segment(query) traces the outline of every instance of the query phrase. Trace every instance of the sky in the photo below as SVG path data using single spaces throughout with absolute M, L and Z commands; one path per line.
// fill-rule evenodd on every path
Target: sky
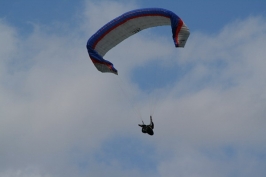
M 0 168 L 0 177 L 83 177 L 87 176 L 168 177 L 252 177 L 266 177 L 266 72 L 265 68 L 266 64 L 266 0 L 243 1 L 177 0 L 152 1 L 130 0 L 126 1 L 118 0 L 78 0 L 74 1 L 60 0 L 47 1 L 43 0 L 6 1 L 0 0 Z M 191 32 L 185 48 L 175 48 L 171 36 L 171 30 L 168 26 L 144 30 L 124 41 L 108 52 L 104 58 L 112 62 L 120 75 L 99 72 L 91 62 L 86 49 L 87 40 L 101 27 L 116 17 L 128 11 L 148 7 L 158 7 L 171 10 L 184 20 Z M 143 134 L 138 124 L 142 121 L 149 123 L 149 115 L 152 114 L 155 126 L 153 136 Z

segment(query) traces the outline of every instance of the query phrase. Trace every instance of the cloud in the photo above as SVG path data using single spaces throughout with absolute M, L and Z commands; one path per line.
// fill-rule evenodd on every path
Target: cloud
M 89 34 L 91 35 L 95 33 L 98 29 L 116 17 L 128 11 L 136 8 L 136 5 L 131 1 L 130 0 L 127 4 L 123 4 L 115 1 L 101 1 L 95 2 L 89 1 L 85 1 L 85 6 L 83 18 L 84 18 L 84 30 L 87 31 L 89 30 Z
M 173 99 L 172 105 L 179 105 L 174 109 L 180 109 L 181 114 L 188 115 L 192 118 L 191 122 L 195 122 L 195 130 L 202 131 L 202 129 L 218 133 L 222 135 L 227 135 L 226 138 L 228 140 L 235 136 L 231 141 L 246 140 L 254 141 L 256 136 L 262 136 L 261 132 L 257 129 L 265 122 L 264 118 L 265 112 L 265 83 L 264 79 L 265 71 L 261 66 L 265 65 L 264 56 L 261 48 L 264 44 L 265 34 L 265 21 L 261 18 L 257 17 L 247 19 L 243 22 L 235 22 L 229 25 L 216 36 L 211 38 L 199 37 L 192 38 L 186 49 L 192 56 L 187 58 L 183 66 L 190 65 L 189 72 L 178 82 L 172 92 L 171 96 L 176 97 L 181 91 L 181 99 Z M 205 45 L 200 46 L 196 43 L 200 41 L 205 41 Z M 204 127 L 196 127 L 203 124 L 199 120 L 204 120 Z M 264 138 L 261 137 L 260 142 L 264 144 Z M 240 33 L 247 38 L 238 37 Z M 192 110 L 188 111 L 191 105 Z
M 85 47 L 87 38 L 108 21 L 122 13 L 137 7 L 134 3 L 124 4 L 113 2 L 104 2 L 94 3 L 87 1 L 83 14 L 86 21 L 62 34 L 52 33 L 53 25 L 48 28 L 34 24 L 34 30 L 28 37 L 21 36 L 16 28 L 4 21 L 0 21 L 0 33 L 1 39 L 0 43 L 1 69 L 0 103 L 1 107 L 0 118 L 0 139 L 1 143 L 0 154 L 0 176 L 32 176 L 36 177 L 69 176 L 149 176 L 248 176 L 252 173 L 261 176 L 265 175 L 265 109 L 266 101 L 265 62 L 266 20 L 261 17 L 253 17 L 228 24 L 216 36 L 193 31 L 185 48 L 181 50 L 175 50 L 171 39 L 163 35 L 155 39 L 152 31 L 137 35 L 115 48 L 106 55 L 114 64 L 121 74 L 119 79 L 116 75 L 99 73 L 89 59 Z M 171 60 L 162 66 L 162 73 L 170 64 L 183 71 L 182 76 L 172 80 L 172 84 L 153 92 L 164 96 L 158 97 L 154 118 L 155 124 L 155 137 L 143 136 L 137 126 L 139 112 L 148 116 L 150 107 L 147 93 L 135 82 L 130 79 L 135 69 L 155 61 L 164 61 Z M 146 160 L 148 165 L 141 163 Z

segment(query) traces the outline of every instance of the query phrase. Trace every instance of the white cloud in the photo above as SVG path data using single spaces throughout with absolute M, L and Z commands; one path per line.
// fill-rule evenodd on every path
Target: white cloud
M 176 87 L 173 88 L 168 100 L 165 100 L 162 110 L 161 117 L 166 111 L 168 114 L 168 119 L 164 122 L 175 121 L 176 125 L 171 125 L 171 131 L 176 133 L 179 137 L 181 133 L 183 139 L 188 139 L 193 142 L 198 140 L 203 143 L 211 141 L 221 143 L 234 143 L 247 142 L 253 144 L 253 146 L 262 145 L 265 147 L 265 138 L 263 138 L 263 126 L 265 122 L 265 88 L 266 84 L 265 79 L 265 69 L 262 67 L 266 65 L 264 58 L 265 55 L 262 48 L 265 44 L 265 21 L 261 18 L 251 18 L 241 22 L 233 23 L 227 26 L 221 33 L 216 36 L 206 37 L 202 35 L 192 36 L 186 48 L 178 57 L 182 59 L 182 56 L 186 58 L 181 65 L 193 65 L 182 79 L 176 83 Z M 246 37 L 244 43 L 242 38 L 233 38 L 238 35 L 239 31 Z M 249 26 L 257 26 L 252 31 Z M 205 45 L 197 45 L 203 41 Z M 226 45 L 230 39 L 230 46 Z M 221 66 L 219 62 L 223 62 Z M 257 36 L 252 38 L 251 36 Z
M 85 8 L 84 17 L 89 20 L 73 30 L 74 34 L 59 35 L 36 26 L 32 34 L 22 40 L 15 28 L 0 20 L 0 38 L 5 40 L 0 41 L 1 70 L 0 103 L 1 107 L 0 118 L 0 139 L 1 143 L 0 154 L 0 176 L 22 177 L 27 176 L 41 177 L 64 176 L 105 176 L 109 174 L 124 176 L 220 176 L 228 176 L 233 175 L 244 176 L 253 172 L 259 176 L 265 175 L 265 143 L 264 129 L 266 108 L 265 75 L 265 62 L 266 20 L 260 17 L 252 17 L 243 21 L 237 21 L 226 26 L 219 34 L 211 36 L 197 32 L 192 33 L 185 48 L 176 52 L 171 40 L 162 37 L 154 39 L 151 35 L 137 35 L 108 53 L 106 58 L 111 60 L 121 73 L 123 90 L 131 94 L 125 96 L 119 85 L 119 80 L 115 75 L 99 73 L 89 59 L 85 46 L 87 38 L 108 21 L 124 12 L 137 8 L 132 2 L 127 5 L 114 2 L 94 3 L 88 2 Z M 134 68 L 158 58 L 164 59 L 177 56 L 177 64 L 182 67 L 188 67 L 188 72 L 171 88 L 163 88 L 162 92 L 171 91 L 160 98 L 158 108 L 154 116 L 155 126 L 155 137 L 143 136 L 136 124 L 138 120 L 128 100 L 147 96 L 133 83 L 127 77 Z M 137 167 L 125 169 L 120 159 L 102 159 L 110 164 L 95 160 L 95 154 L 106 141 L 119 134 L 129 139 L 139 139 L 133 149 L 145 145 L 155 147 L 155 168 L 151 173 Z M 149 106 L 146 100 L 137 100 L 134 104 L 144 112 L 148 112 Z M 85 36 L 80 35 L 84 29 L 88 29 Z
M 118 2 L 112 1 L 113 2 L 107 1 L 102 1 L 94 2 L 87 0 L 86 3 L 84 13 L 85 20 L 84 21 L 84 30 L 89 32 L 90 35 L 94 34 L 98 29 L 116 17 L 128 11 L 136 8 L 136 6 L 132 1 L 128 1 L 126 4 L 122 4 Z

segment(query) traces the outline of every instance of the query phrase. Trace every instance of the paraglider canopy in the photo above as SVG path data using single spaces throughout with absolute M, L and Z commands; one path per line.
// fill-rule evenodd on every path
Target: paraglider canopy
M 112 63 L 102 58 L 108 51 L 127 38 L 135 34 L 144 29 L 159 26 L 167 25 L 171 25 L 172 29 L 172 35 L 174 43 L 176 47 L 184 47 L 188 38 L 190 33 L 188 28 L 182 20 L 174 13 L 168 10 L 159 8 L 147 8 L 143 9 L 139 9 L 127 12 L 111 21 L 98 30 L 87 42 L 87 49 L 90 57 L 93 63 L 98 70 L 102 72 L 110 72 L 118 75 L 118 71 L 114 67 Z

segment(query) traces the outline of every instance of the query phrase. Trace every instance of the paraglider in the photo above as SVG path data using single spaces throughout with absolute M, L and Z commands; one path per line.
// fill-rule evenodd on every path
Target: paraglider
M 87 45 L 87 49 L 90 57 L 93 63 L 97 69 L 101 72 L 108 72 L 118 74 L 118 72 L 110 61 L 103 59 L 104 55 L 111 49 L 124 40 L 129 37 L 143 30 L 148 28 L 167 25 L 171 25 L 172 29 L 172 37 L 176 48 L 177 47 L 184 47 L 188 38 L 190 33 L 188 28 L 185 24 L 181 18 L 180 18 L 174 13 L 168 10 L 159 8 L 146 8 L 144 9 L 139 9 L 127 12 L 109 22 L 101 28 L 88 40 Z
M 138 124 L 141 128 L 142 126 L 142 133 L 146 133 L 152 136 L 154 134 L 153 130 L 154 128 L 154 124 L 152 120 L 152 116 L 150 116 L 150 124 L 149 125 L 145 125 L 143 121 L 141 122 L 144 124 Z
M 138 9 L 131 11 L 125 13 L 112 20 L 108 23 L 99 29 L 95 34 L 91 36 L 87 42 L 87 50 L 90 58 L 97 69 L 101 72 L 113 73 L 118 75 L 118 71 L 116 70 L 111 62 L 103 58 L 106 53 L 114 47 L 126 39 L 135 34 L 145 29 L 153 27 L 162 26 L 166 25 L 171 26 L 172 32 L 172 37 L 176 48 L 177 47 L 184 47 L 188 38 L 190 34 L 189 30 L 181 18 L 180 18 L 174 13 L 168 10 L 160 8 L 146 8 L 142 9 Z M 152 120 L 152 116 L 150 116 L 150 124 L 148 125 L 143 124 L 139 124 L 140 127 L 142 127 L 142 132 L 151 135 L 153 135 L 154 124 Z

